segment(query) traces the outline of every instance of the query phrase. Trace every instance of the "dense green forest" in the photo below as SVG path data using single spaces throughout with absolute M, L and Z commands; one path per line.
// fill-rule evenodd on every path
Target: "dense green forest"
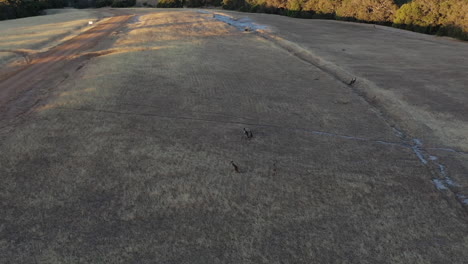
M 259 12 L 270 13 L 302 18 L 323 18 L 354 21 L 383 24 L 430 34 L 445 35 L 468 40 L 468 0 L 160 0 L 157 7 L 197 7 L 209 5 L 221 5 L 226 9 L 237 10 L 249 12 Z M 72 6 L 80 8 L 109 6 L 118 7 L 135 6 L 135 0 L 0 0 L 0 20 L 36 15 L 40 14 L 41 10 L 48 8 L 57 8 L 67 6 Z

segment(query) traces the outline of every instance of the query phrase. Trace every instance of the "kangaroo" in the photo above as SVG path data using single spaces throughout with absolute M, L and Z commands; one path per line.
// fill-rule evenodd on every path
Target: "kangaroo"
M 238 173 L 240 173 L 239 167 L 232 161 L 230 162 L 233 167 L 235 172 Z
M 253 136 L 253 134 L 251 130 L 247 130 L 246 128 L 242 129 L 244 130 L 244 133 L 248 139 L 252 138 Z
M 275 160 L 273 164 L 272 172 L 273 176 L 275 176 L 277 172 L 277 161 Z

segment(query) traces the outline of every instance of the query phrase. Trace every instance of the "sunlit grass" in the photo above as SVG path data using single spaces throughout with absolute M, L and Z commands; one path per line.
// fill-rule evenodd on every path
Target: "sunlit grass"
M 159 12 L 156 13 L 140 16 L 137 22 L 130 25 L 129 28 L 129 32 L 118 41 L 117 45 L 121 46 L 140 45 L 152 45 L 156 42 L 167 41 L 173 41 L 190 38 L 193 39 L 218 36 L 225 36 L 239 33 L 227 24 L 211 19 L 212 15 L 210 14 L 199 14 L 191 12 L 179 12 L 178 15 L 182 16 L 186 16 L 190 18 L 190 23 L 174 23 L 173 16 L 169 16 L 167 12 Z M 206 30 L 207 26 L 211 30 Z
M 8 51 L 15 51 L 21 49 L 27 49 L 36 51 L 42 51 L 47 49 L 56 45 L 68 37 L 73 36 L 80 32 L 80 29 L 86 29 L 87 22 L 91 20 L 95 21 L 98 17 L 96 13 L 88 10 L 65 9 L 63 10 L 51 10 L 50 15 L 3 21 L 0 22 L 0 65 L 4 64 L 16 56 L 14 53 Z

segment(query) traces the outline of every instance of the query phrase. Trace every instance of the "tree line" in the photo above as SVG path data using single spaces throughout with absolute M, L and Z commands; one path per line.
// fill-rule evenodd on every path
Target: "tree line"
M 0 0 L 0 20 L 25 17 L 30 16 L 39 15 L 43 9 L 52 8 L 60 8 L 65 6 L 65 1 L 61 0 Z
M 136 0 L 0 0 L 0 20 L 19 18 L 40 15 L 44 9 L 70 7 L 82 8 L 111 6 L 114 7 L 128 7 L 136 5 Z
M 468 0 L 223 0 L 223 7 L 227 9 L 244 11 L 249 12 L 257 12 L 270 13 L 305 18 L 325 18 L 341 20 L 364 22 L 382 24 L 429 34 L 433 34 L 451 36 L 461 39 L 468 40 Z
M 157 7 L 183 7 L 218 6 L 222 5 L 226 9 L 250 12 L 259 12 L 277 14 L 303 18 L 321 18 L 354 21 L 387 25 L 429 34 L 443 35 L 468 40 L 468 0 L 160 0 Z M 0 20 L 5 19 L 17 18 L 36 15 L 40 14 L 43 9 L 70 6 L 81 8 L 110 6 L 117 7 L 126 7 L 135 5 L 136 0 L 0 0 Z

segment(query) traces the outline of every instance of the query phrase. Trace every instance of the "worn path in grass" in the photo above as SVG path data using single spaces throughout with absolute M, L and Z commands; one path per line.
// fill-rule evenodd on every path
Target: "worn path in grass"
M 2 21 L 0 25 L 0 75 L 6 65 L 16 59 L 21 59 L 21 55 L 26 60 L 35 53 L 42 52 L 63 42 L 75 36 L 89 28 L 88 21 L 96 21 L 103 17 L 112 15 L 104 12 L 95 12 L 91 9 L 79 9 L 67 8 L 65 9 L 49 9 L 45 11 L 47 15 Z
M 44 92 L 44 87 L 51 88 L 69 76 L 68 71 L 72 71 L 79 67 L 83 60 L 88 58 L 76 59 L 76 56 L 82 55 L 85 51 L 89 51 L 113 32 L 124 25 L 131 18 L 131 14 L 122 16 L 116 16 L 100 23 L 91 29 L 71 39 L 60 45 L 45 52 L 38 54 L 28 60 L 26 65 L 16 68 L 13 72 L 9 72 L 3 76 L 0 76 L 0 107 L 1 117 L 4 121 L 21 114 L 28 110 L 38 102 L 38 92 Z
M 456 189 L 442 189 L 450 181 L 417 141 L 404 138 L 387 116 L 348 85 L 304 59 L 300 54 L 254 32 L 235 27 L 236 22 L 222 21 L 211 13 L 182 10 L 127 9 L 138 15 L 106 39 L 103 49 L 95 48 L 89 60 L 57 86 L 42 85 L 38 88 L 47 92 L 32 96 L 38 102 L 17 121 L 6 124 L 0 131 L 0 261 L 12 263 L 464 263 L 468 256 L 468 218 L 462 198 L 456 196 Z M 242 131 L 245 127 L 253 131 L 253 139 L 246 139 Z M 231 161 L 238 165 L 240 174 L 233 169 Z

